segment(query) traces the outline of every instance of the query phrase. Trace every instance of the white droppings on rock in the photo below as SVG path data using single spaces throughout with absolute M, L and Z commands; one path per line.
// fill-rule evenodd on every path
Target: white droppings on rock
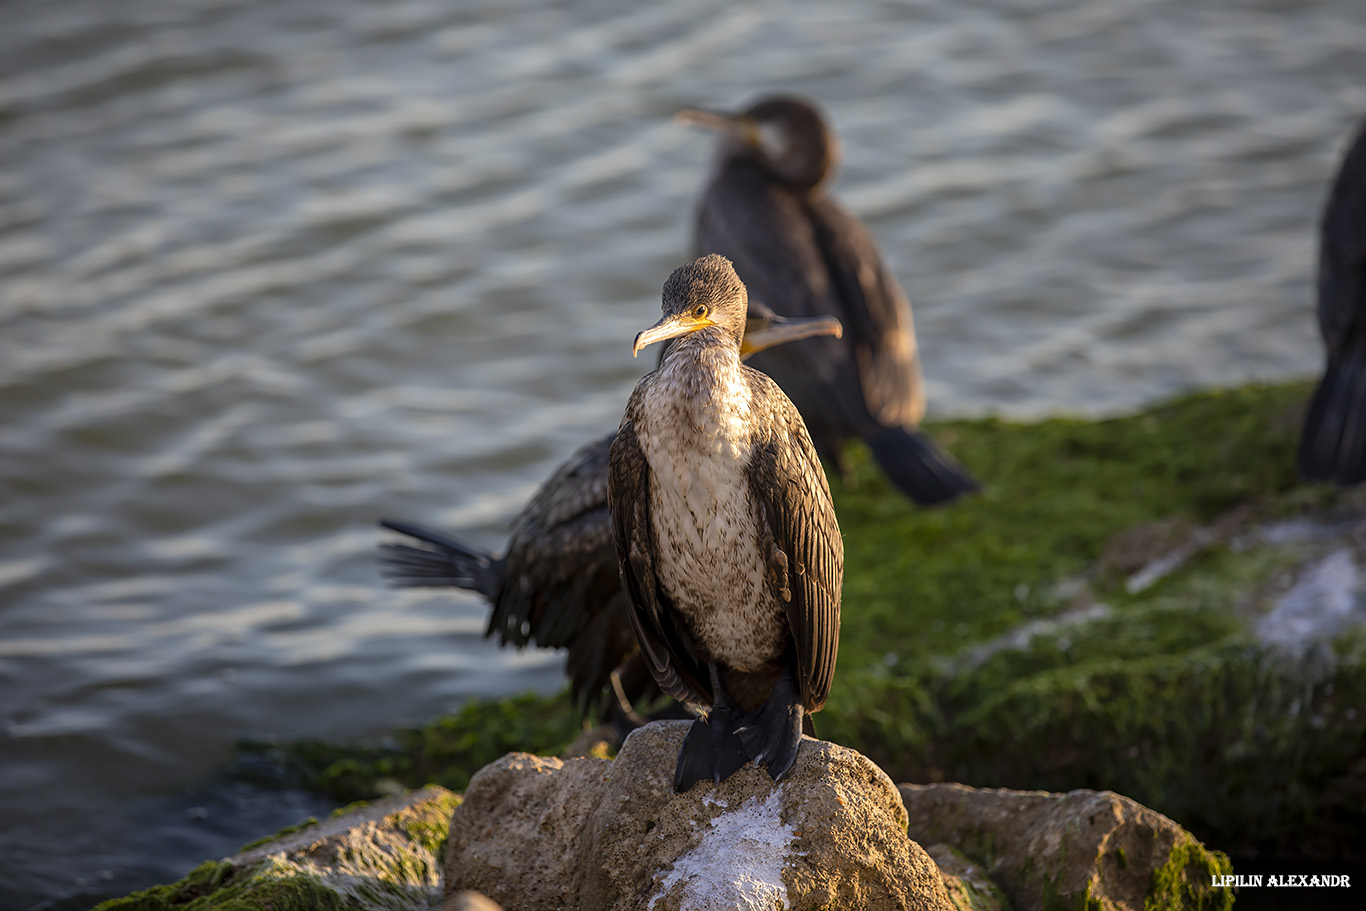
M 677 859 L 648 905 L 651 909 L 679 883 L 683 886 L 682 906 L 699 911 L 756 911 L 790 907 L 786 887 L 781 877 L 795 834 L 795 827 L 782 824 L 780 817 L 783 803 L 781 786 L 776 786 L 765 801 L 753 796 L 735 809 L 724 812 L 711 820 L 711 829 L 703 834 L 697 846 Z
M 1299 649 L 1332 637 L 1348 626 L 1366 622 L 1366 599 L 1363 599 L 1361 574 L 1350 550 L 1339 549 L 1309 568 L 1298 581 L 1257 624 L 1257 636 L 1264 643 L 1291 649 Z

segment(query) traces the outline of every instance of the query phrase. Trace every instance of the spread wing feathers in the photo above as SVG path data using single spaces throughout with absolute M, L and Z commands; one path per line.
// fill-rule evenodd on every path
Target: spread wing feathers
M 709 706 L 714 702 L 706 667 L 693 656 L 684 634 L 672 620 L 672 612 L 665 610 L 664 595 L 658 584 L 653 563 L 654 543 L 649 500 L 649 467 L 634 430 L 633 414 L 639 405 L 638 391 L 629 401 L 621 427 L 611 448 L 608 495 L 612 531 L 620 570 L 621 585 L 627 600 L 627 613 L 648 666 L 661 690 L 680 702 Z
M 759 520 L 769 549 L 770 586 L 780 599 L 785 601 L 788 623 L 796 646 L 798 679 L 805 709 L 815 712 L 823 706 L 831 688 L 838 649 L 843 563 L 843 546 L 826 478 L 799 413 L 768 378 L 753 371 L 752 387 L 767 390 L 766 397 L 783 420 L 773 427 L 773 437 L 759 442 L 750 465 L 751 493 L 759 507 Z
M 421 542 L 428 546 L 420 547 L 405 543 L 385 543 L 381 545 L 381 572 L 390 583 L 398 587 L 454 586 L 477 592 L 492 600 L 496 598 L 501 586 L 504 561 L 485 550 L 430 528 L 397 520 L 381 519 L 379 523 L 383 527 Z
M 589 621 L 611 601 L 620 588 L 612 547 L 610 524 L 607 517 L 607 463 L 614 433 L 581 448 L 543 483 L 516 521 L 503 562 L 503 583 L 489 620 L 486 635 L 498 634 L 501 642 L 521 646 L 530 641 L 547 648 L 572 646 Z

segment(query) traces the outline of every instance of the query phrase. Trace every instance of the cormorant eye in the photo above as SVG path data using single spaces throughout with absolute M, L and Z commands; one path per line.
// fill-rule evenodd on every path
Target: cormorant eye
M 707 314 L 707 307 L 704 305 L 698 305 L 693 311 L 693 316 L 698 319 L 704 318 Z

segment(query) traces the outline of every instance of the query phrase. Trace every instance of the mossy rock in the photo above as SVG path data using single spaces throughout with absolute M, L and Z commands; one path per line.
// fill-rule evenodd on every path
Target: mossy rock
M 413 793 L 360 806 L 322 822 L 310 821 L 251 845 L 226 860 L 205 862 L 175 884 L 159 886 L 99 905 L 97 911 L 316 911 L 413 911 L 430 908 L 439 897 L 441 860 L 452 813 L 460 801 L 459 796 L 433 785 Z

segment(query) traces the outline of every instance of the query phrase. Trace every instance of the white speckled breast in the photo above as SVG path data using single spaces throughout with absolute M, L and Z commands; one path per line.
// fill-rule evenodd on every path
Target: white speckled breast
M 787 622 L 782 606 L 767 592 L 747 474 L 751 450 L 750 419 L 751 394 L 735 351 L 718 345 L 698 348 L 698 358 L 670 356 L 661 367 L 642 404 L 647 419 L 636 431 L 650 468 L 651 515 L 657 547 L 656 575 L 711 657 L 739 671 L 754 672 L 782 654 Z

